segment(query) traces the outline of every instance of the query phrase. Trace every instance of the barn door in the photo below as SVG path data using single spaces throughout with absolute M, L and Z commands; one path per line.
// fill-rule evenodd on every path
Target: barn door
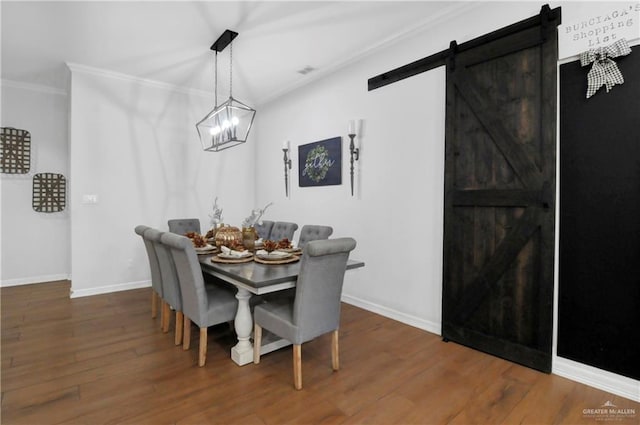
M 446 117 L 443 318 L 442 333 L 444 338 L 547 372 L 551 370 L 554 247 L 556 102 L 557 22 L 549 22 L 543 11 L 535 25 L 514 25 L 482 38 L 483 42 L 452 55 L 447 64 L 447 106 Z M 451 51 L 457 51 L 453 42 Z

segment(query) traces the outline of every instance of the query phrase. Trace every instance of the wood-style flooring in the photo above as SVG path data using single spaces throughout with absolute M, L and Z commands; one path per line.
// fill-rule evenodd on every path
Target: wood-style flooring
M 640 404 L 554 375 L 547 375 L 453 343 L 444 343 L 438 336 L 349 305 L 343 304 L 340 346 L 341 371 L 332 372 L 330 333 L 302 346 L 303 390 L 294 391 L 292 379 L 292 353 L 290 347 L 263 356 L 260 365 L 235 366 L 228 355 L 236 340 L 227 324 L 209 329 L 207 365 L 198 368 L 198 330 L 192 327 L 192 347 L 188 352 L 174 345 L 173 322 L 169 335 L 161 332 L 159 318 L 150 318 L 150 288 L 75 299 L 69 299 L 69 281 L 62 281 L 0 289 L 2 315 L 1 424 L 281 424 L 342 423 L 353 424 L 601 424 L 602 420 L 584 414 L 585 409 L 596 409 L 610 401 L 619 408 L 636 409 L 636 418 L 617 417 L 615 423 L 637 424 L 640 417 Z

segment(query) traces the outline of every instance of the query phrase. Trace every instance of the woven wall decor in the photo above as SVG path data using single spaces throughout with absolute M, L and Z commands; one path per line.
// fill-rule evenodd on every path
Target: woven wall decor
M 25 174 L 29 172 L 30 167 L 31 140 L 29 131 L 7 127 L 2 127 L 0 130 L 0 172 L 10 174 Z
M 33 176 L 33 188 L 32 207 L 36 212 L 50 213 L 63 211 L 66 205 L 66 179 L 62 174 L 52 173 L 40 173 Z

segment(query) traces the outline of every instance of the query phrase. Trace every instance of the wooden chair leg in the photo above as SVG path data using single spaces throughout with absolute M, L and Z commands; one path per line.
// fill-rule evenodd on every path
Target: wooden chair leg
M 170 321 L 170 314 L 171 316 L 170 310 L 170 306 L 167 302 L 163 302 L 163 312 L 164 322 L 163 327 L 162 329 L 163 333 L 168 333 L 169 329 Z
M 165 313 L 164 304 L 164 300 L 161 298 L 160 297 L 158 301 L 159 303 L 158 307 L 160 311 L 160 328 L 163 329 L 164 329 L 164 324 L 166 320 Z
M 185 316 L 183 318 L 183 350 L 189 350 L 190 346 L 191 332 L 191 321 L 189 317 Z
M 200 333 L 199 356 L 199 365 L 200 367 L 204 366 L 206 362 L 207 346 L 207 327 L 204 327 L 200 328 Z
M 340 370 L 339 369 L 339 332 L 337 329 L 333 331 L 332 336 L 332 366 L 334 371 Z
M 184 317 L 182 312 L 180 311 L 176 311 L 175 322 L 175 345 L 179 345 L 182 343 L 183 335 L 183 327 Z
M 155 290 L 151 289 L 151 317 L 155 319 L 157 316 L 157 304 L 158 298 L 157 294 Z
M 262 335 L 262 327 L 257 324 L 255 324 L 254 333 L 254 364 L 259 364 L 260 362 L 260 351 Z
M 302 381 L 301 358 L 301 345 L 293 344 L 293 365 L 294 383 L 294 387 L 298 390 L 302 389 Z

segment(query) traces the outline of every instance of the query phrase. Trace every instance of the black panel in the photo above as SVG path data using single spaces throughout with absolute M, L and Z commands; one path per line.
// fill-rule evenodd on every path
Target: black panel
M 578 61 L 560 66 L 560 257 L 558 333 L 558 355 L 573 360 L 635 379 L 640 379 L 640 76 L 640 48 L 635 47 L 631 55 L 615 59 L 626 80 L 624 84 L 615 86 L 607 94 L 603 86 L 591 99 L 585 99 L 587 67 L 582 68 Z
M 229 44 L 237 37 L 238 33 L 227 29 L 219 37 L 209 49 L 219 52 L 223 51 L 226 47 Z

